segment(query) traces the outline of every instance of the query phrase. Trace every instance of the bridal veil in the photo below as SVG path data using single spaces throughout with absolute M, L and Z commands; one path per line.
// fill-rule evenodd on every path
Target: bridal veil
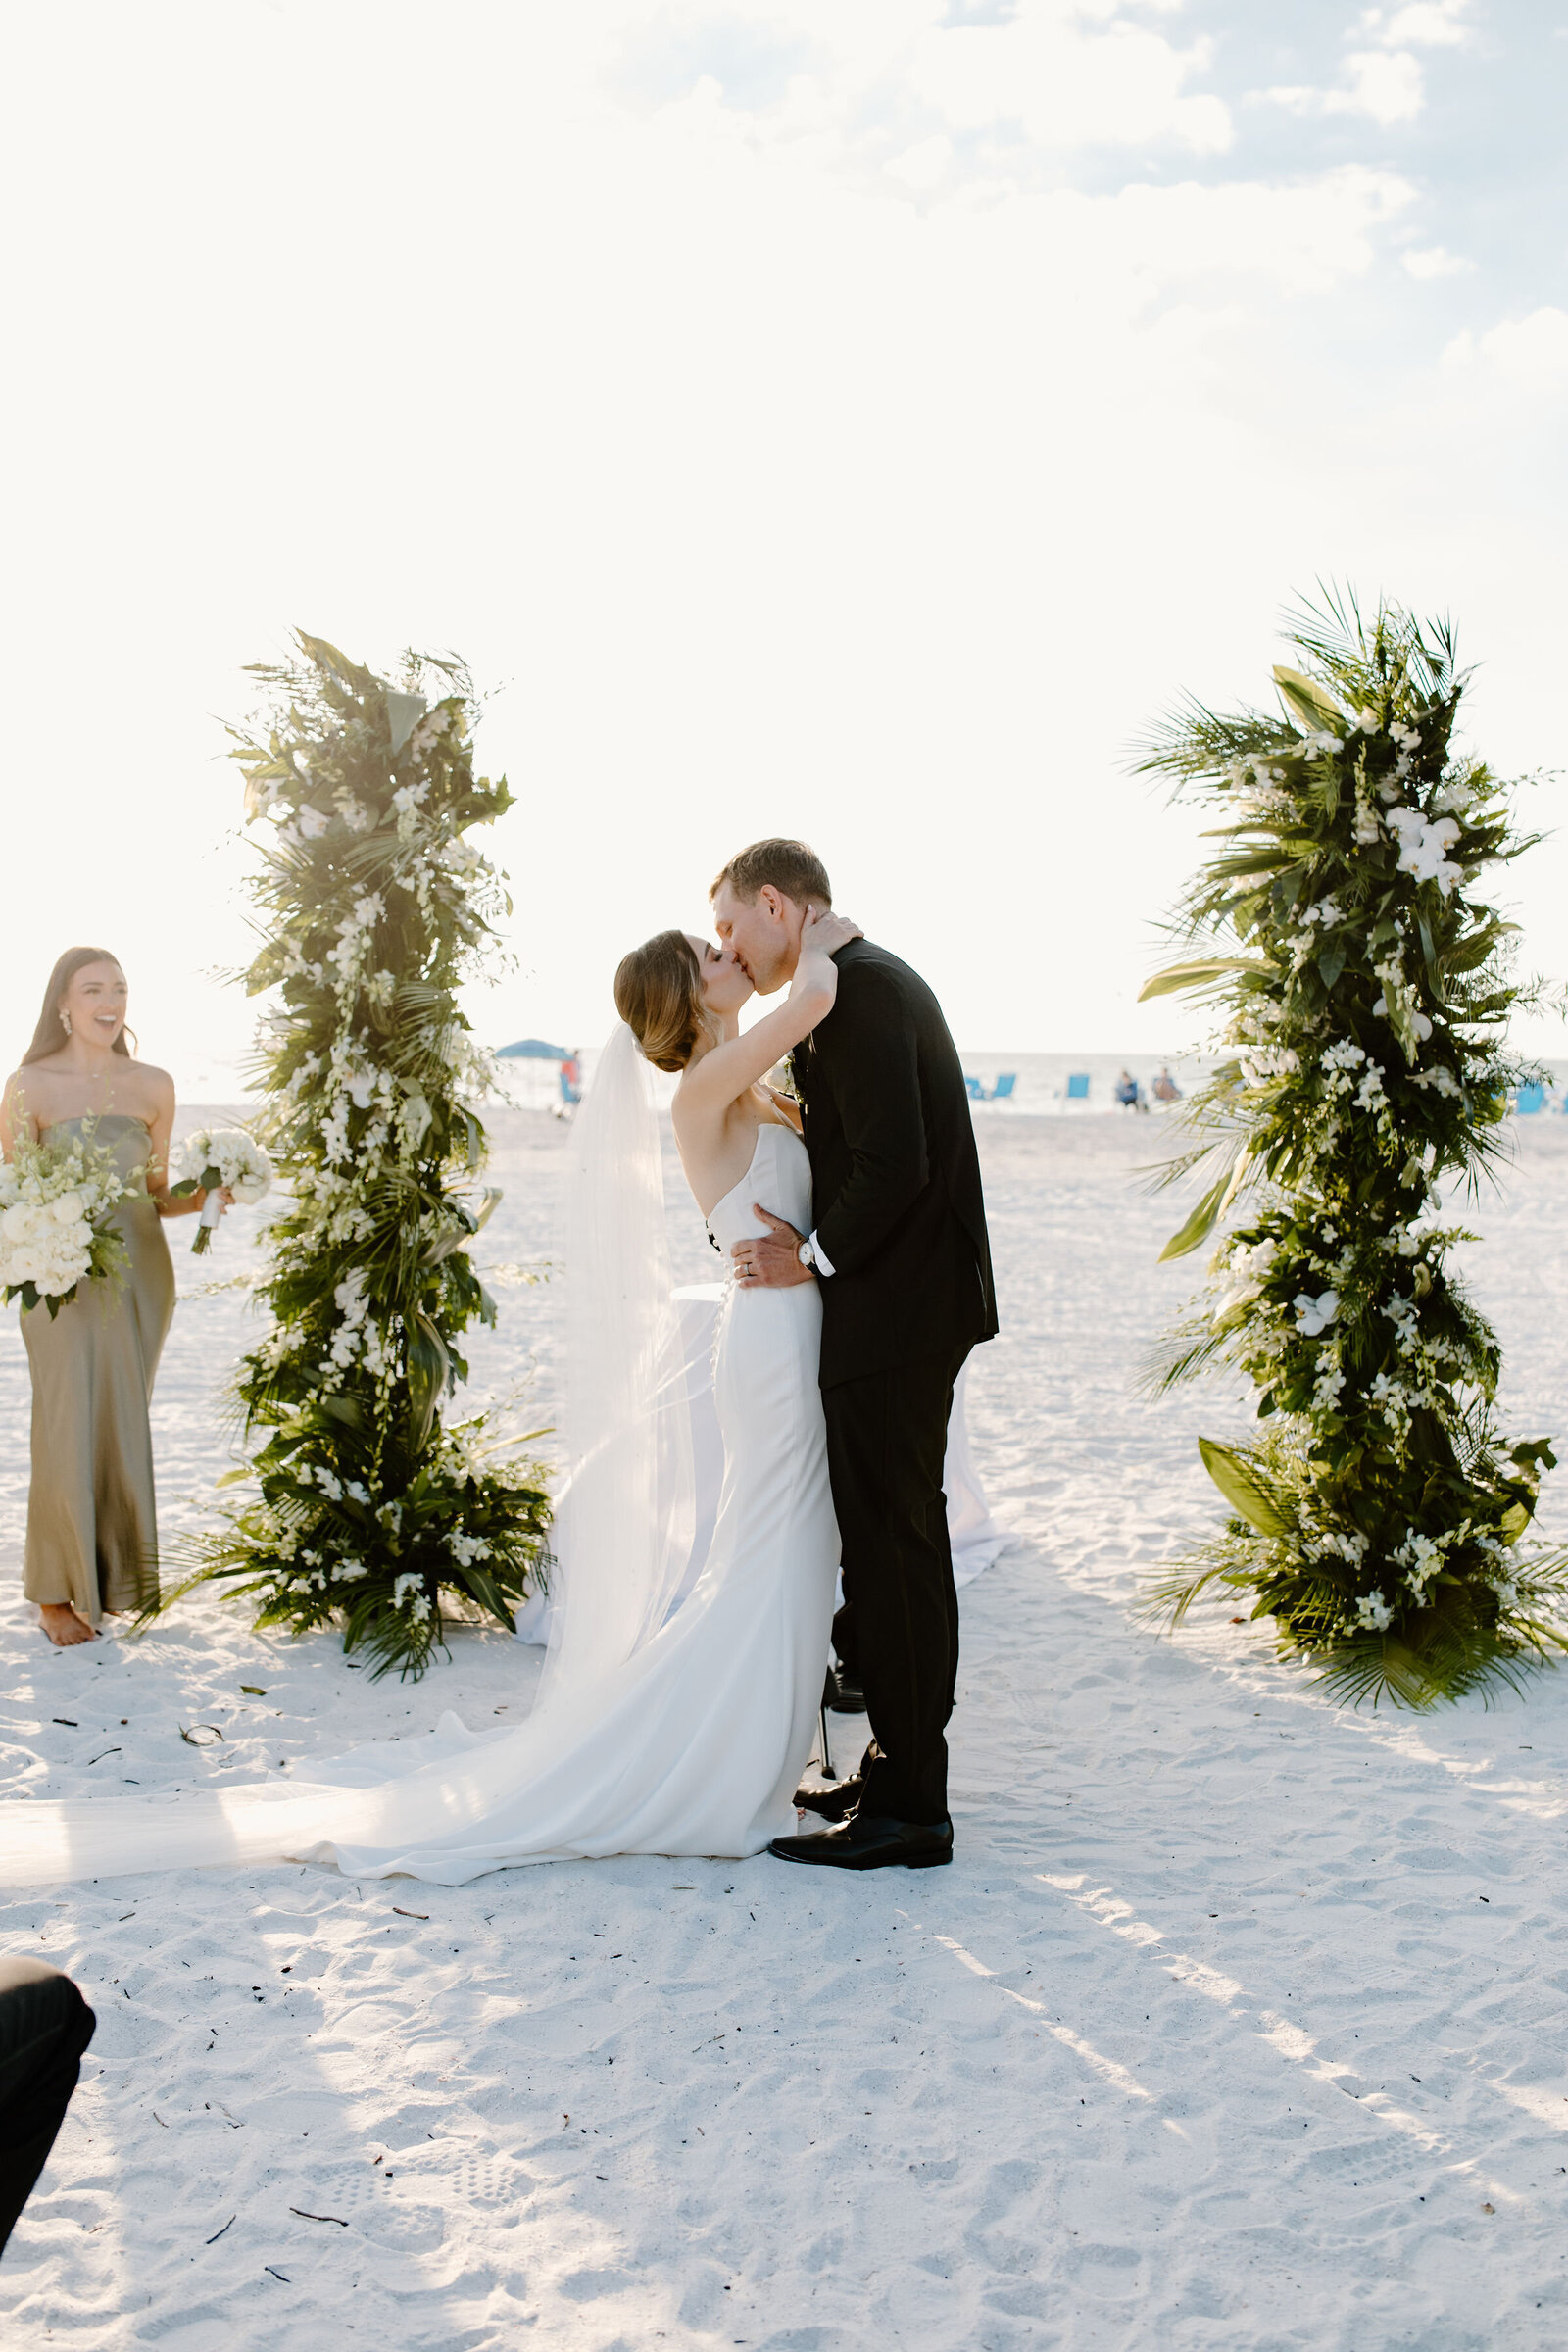
M 15 1885 L 195 1865 L 330 1856 L 367 1876 L 402 1869 L 455 1882 L 512 1856 L 469 1846 L 466 1833 L 531 1788 L 548 1816 L 553 1778 L 597 1723 L 601 1684 L 650 1642 L 664 1622 L 689 1561 L 695 1529 L 688 1386 L 671 1288 L 663 1200 L 661 1127 L 650 1069 L 623 1022 L 609 1038 L 571 1134 L 564 1205 L 567 1478 L 559 1497 L 552 1636 L 538 1703 L 524 1724 L 510 1732 L 475 1737 L 449 1714 L 430 1737 L 381 1744 L 303 1768 L 295 1783 L 207 1784 L 159 1795 L 65 1801 L 20 1799 L 0 1804 L 0 1883 Z

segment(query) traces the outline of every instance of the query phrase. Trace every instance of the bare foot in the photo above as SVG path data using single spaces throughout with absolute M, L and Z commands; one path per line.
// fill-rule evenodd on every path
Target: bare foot
M 98 1639 L 95 1630 L 68 1604 L 40 1604 L 40 1615 L 44 1630 L 53 1643 L 58 1646 L 69 1646 Z

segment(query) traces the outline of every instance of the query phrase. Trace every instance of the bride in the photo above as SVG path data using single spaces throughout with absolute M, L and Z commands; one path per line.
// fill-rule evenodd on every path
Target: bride
M 0 1883 L 17 1884 L 222 1861 L 325 1860 L 358 1877 L 405 1874 L 453 1885 L 509 1864 L 630 1853 L 750 1856 L 795 1826 L 793 1792 L 808 1755 L 828 1647 L 838 1550 L 818 1385 L 820 1303 L 815 1282 L 780 1289 L 731 1284 L 715 1342 L 714 1384 L 726 1462 L 718 1518 L 700 1579 L 672 1612 L 692 1542 L 690 1451 L 669 1304 L 658 1127 L 648 1065 L 679 1073 L 671 1118 L 686 1179 L 727 1264 L 734 1242 L 766 1232 L 758 1209 L 810 1230 L 809 1171 L 793 1101 L 768 1087 L 765 1074 L 833 1008 L 838 977 L 831 956 L 859 931 L 839 915 L 808 913 L 788 999 L 742 1037 L 736 1019 L 753 987 L 733 950 L 670 930 L 625 956 L 614 978 L 619 1014 L 577 1125 L 567 1197 L 569 1480 L 557 1520 L 564 1570 L 538 1705 L 515 1731 L 473 1736 L 450 1713 L 427 1738 L 368 1746 L 317 1769 L 311 1784 L 230 1786 L 139 1800 L 12 1802 L 0 1808 Z

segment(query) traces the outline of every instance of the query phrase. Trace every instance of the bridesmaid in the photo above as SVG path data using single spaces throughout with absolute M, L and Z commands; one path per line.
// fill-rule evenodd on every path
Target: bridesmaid
M 171 1076 L 132 1057 L 125 1025 L 127 986 L 120 963 L 104 949 L 77 946 L 61 956 L 51 975 L 34 1037 L 0 1100 L 0 1147 L 9 1160 L 19 1134 L 90 1128 L 133 1189 L 115 1213 L 130 1260 L 123 1284 L 90 1283 L 52 1320 L 42 1306 L 21 1316 L 32 1381 L 31 1469 L 24 1564 L 24 1595 L 38 1605 L 44 1630 L 60 1647 L 92 1641 L 103 1614 L 139 1608 L 158 1593 L 157 1540 L 149 1398 L 174 1301 L 173 1271 L 159 1220 L 198 1211 L 205 1196 L 169 1197 L 168 1155 L 175 1097 Z

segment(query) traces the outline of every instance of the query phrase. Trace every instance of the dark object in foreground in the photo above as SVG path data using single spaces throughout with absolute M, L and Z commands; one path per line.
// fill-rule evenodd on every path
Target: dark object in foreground
M 0 1959 L 0 2251 L 5 2246 L 47 2159 L 78 2081 L 80 2060 L 94 2033 L 96 2017 L 71 1979 L 44 1963 L 23 1958 Z
M 779 1838 L 770 1841 L 769 1852 L 786 1861 L 842 1869 L 864 1870 L 895 1866 L 920 1868 L 941 1866 L 953 1862 L 954 1833 L 951 1818 L 936 1824 L 912 1824 L 887 1816 L 867 1816 L 859 1812 L 842 1827 L 821 1834 Z

